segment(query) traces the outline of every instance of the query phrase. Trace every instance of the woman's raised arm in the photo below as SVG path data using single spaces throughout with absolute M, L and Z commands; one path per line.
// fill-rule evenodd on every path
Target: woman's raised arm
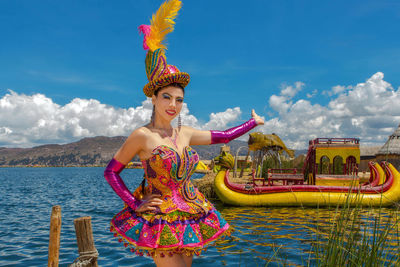
M 258 125 L 264 124 L 264 120 L 256 114 L 254 110 L 252 110 L 252 118 L 248 121 L 238 126 L 229 129 L 224 131 L 219 131 L 215 130 L 205 131 L 198 130 L 191 128 L 191 132 L 190 145 L 204 145 L 220 143 L 227 143 L 232 140 L 246 133 Z

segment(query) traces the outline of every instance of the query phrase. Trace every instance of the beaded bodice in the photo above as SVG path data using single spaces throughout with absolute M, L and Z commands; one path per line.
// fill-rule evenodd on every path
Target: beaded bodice
M 184 147 L 182 156 L 174 148 L 164 145 L 160 145 L 153 150 L 150 158 L 142 162 L 150 191 L 153 194 L 159 194 L 164 203 L 157 209 L 156 213 L 169 213 L 178 210 L 194 214 L 208 212 L 212 207 L 211 203 L 200 193 L 190 180 L 191 175 L 193 174 L 199 161 L 199 157 L 196 151 L 189 146 Z

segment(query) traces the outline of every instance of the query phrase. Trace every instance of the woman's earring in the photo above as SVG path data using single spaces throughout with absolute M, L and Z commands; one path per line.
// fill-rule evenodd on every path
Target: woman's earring
M 155 112 L 155 107 L 153 104 L 153 108 L 151 117 L 151 121 L 150 121 L 153 127 L 154 127 Z
M 179 113 L 178 118 L 178 129 L 180 132 L 181 126 L 181 116 Z

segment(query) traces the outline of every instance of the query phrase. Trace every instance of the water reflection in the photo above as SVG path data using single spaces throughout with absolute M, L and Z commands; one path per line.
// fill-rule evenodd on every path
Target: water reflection
M 341 215 L 340 211 L 333 208 L 312 208 L 284 207 L 274 208 L 256 207 L 252 208 L 246 207 L 218 207 L 225 218 L 234 227 L 235 231 L 230 239 L 217 243 L 216 248 L 221 253 L 241 255 L 238 259 L 248 263 L 253 262 L 258 258 L 257 264 L 273 263 L 291 266 L 304 266 L 315 257 L 312 246 L 325 244 L 334 226 L 341 222 L 345 222 L 347 227 L 354 226 L 352 231 L 357 231 L 356 235 L 361 241 L 363 236 L 371 239 L 375 231 L 382 231 L 386 227 L 390 227 L 387 239 L 387 251 L 388 255 L 398 254 L 399 239 L 398 234 L 398 209 L 366 209 L 347 212 L 345 216 Z
M 41 168 L 37 169 L 17 168 L 0 168 L 0 266 L 44 266 L 47 262 L 47 254 L 51 206 L 57 204 L 62 206 L 62 226 L 61 235 L 60 266 L 67 266 L 78 256 L 73 219 L 83 216 L 91 216 L 96 248 L 100 253 L 99 266 L 154 266 L 151 259 L 136 256 L 118 242 L 108 230 L 110 218 L 124 205 L 104 180 L 102 176 L 103 168 Z M 219 241 L 200 256 L 194 259 L 193 266 L 263 266 L 268 265 L 305 266 L 314 257 L 312 245 L 318 244 L 323 245 L 339 217 L 334 208 L 277 208 L 227 207 L 215 200 L 214 202 L 224 217 L 234 227 L 235 232 L 224 240 Z M 354 222 L 357 227 L 357 240 L 361 240 L 365 236 L 372 236 L 374 229 L 381 232 L 387 224 L 390 228 L 390 233 L 387 237 L 388 258 L 399 255 L 398 233 L 399 229 L 397 209 L 384 209 L 380 211 L 376 209 L 366 209 L 349 213 L 349 226 Z M 124 177 L 128 188 L 135 188 L 142 181 L 143 170 L 124 170 Z

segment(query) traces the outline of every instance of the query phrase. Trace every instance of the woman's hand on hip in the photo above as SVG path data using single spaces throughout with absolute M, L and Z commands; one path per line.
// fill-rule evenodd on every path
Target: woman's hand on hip
M 254 118 L 257 124 L 258 125 L 262 125 L 264 124 L 264 120 L 259 116 L 255 113 L 254 109 L 252 109 L 252 118 Z
M 137 207 L 135 211 L 141 213 L 145 212 L 146 211 L 152 211 L 156 210 L 156 207 L 158 207 L 164 202 L 158 197 L 161 197 L 161 195 L 157 194 L 147 194 L 143 197 L 142 202 L 138 207 Z

